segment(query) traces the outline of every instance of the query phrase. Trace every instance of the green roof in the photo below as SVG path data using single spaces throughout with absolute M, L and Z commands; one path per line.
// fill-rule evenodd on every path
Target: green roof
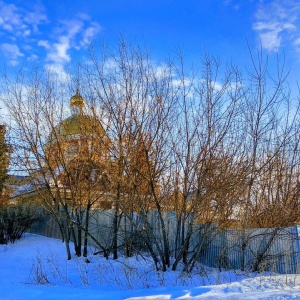
M 55 132 L 52 132 L 49 140 L 52 140 L 57 136 L 84 135 L 82 136 L 95 134 L 103 137 L 105 135 L 105 131 L 102 126 L 99 120 L 95 118 L 92 116 L 81 114 L 77 114 L 79 115 L 73 115 L 64 120 L 58 124 L 55 128 Z

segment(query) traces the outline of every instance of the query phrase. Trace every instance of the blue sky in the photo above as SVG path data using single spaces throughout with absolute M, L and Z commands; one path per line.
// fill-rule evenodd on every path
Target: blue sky
M 63 69 L 64 64 L 71 64 L 78 58 L 84 57 L 87 53 L 86 44 L 89 38 L 100 41 L 104 38 L 111 46 L 115 44 L 120 33 L 127 39 L 135 43 L 146 44 L 153 58 L 159 61 L 168 56 L 173 56 L 176 49 L 182 49 L 188 62 L 196 64 L 204 50 L 213 55 L 217 56 L 224 62 L 232 62 L 242 67 L 248 64 L 250 60 L 246 42 L 254 52 L 261 45 L 265 52 L 273 60 L 278 52 L 281 56 L 285 53 L 287 70 L 291 70 L 291 81 L 296 81 L 300 76 L 300 0 L 180 0 L 153 0 L 149 1 L 133 0 L 67 0 L 63 1 L 49 0 L 32 0 L 28 1 L 20 0 L 0 1 L 0 67 L 12 72 L 20 69 L 27 62 L 37 62 Z

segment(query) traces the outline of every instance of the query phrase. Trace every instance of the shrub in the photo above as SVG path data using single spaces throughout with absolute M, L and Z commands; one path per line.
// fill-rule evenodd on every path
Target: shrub
M 9 242 L 13 243 L 17 240 L 21 238 L 24 233 L 36 222 L 40 219 L 39 213 L 38 213 L 37 209 L 32 206 L 24 204 L 13 205 L 0 208 L 0 244 L 6 244 Z

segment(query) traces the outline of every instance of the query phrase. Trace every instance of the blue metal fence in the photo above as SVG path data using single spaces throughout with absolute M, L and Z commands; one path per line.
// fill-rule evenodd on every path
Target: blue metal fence
M 262 271 L 270 271 L 280 273 L 298 273 L 300 270 L 300 226 L 296 226 L 285 228 L 238 229 L 232 229 L 220 230 L 217 226 L 194 224 L 194 233 L 191 239 L 190 248 L 191 254 L 200 249 L 197 260 L 205 265 L 221 269 L 238 269 Z M 110 245 L 113 237 L 112 228 L 113 210 L 95 211 L 90 220 L 90 229 L 92 234 L 103 244 Z M 43 221 L 35 225 L 31 228 L 31 232 L 55 238 L 60 238 L 59 228 L 49 215 Z M 175 254 L 177 245 L 176 246 L 177 221 L 175 212 L 165 212 L 164 216 L 166 228 L 170 245 L 171 254 Z M 151 236 L 157 244 L 162 239 L 160 225 L 157 221 L 157 211 L 148 212 L 147 219 L 152 229 Z M 124 232 L 129 231 L 129 227 L 134 218 L 136 228 L 142 228 L 143 225 L 137 215 L 133 215 L 131 219 L 122 218 L 119 226 L 119 243 L 122 244 L 124 237 Z

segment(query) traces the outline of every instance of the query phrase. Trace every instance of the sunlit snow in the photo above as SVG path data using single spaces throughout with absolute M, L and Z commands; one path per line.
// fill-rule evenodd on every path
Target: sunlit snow
M 107 299 L 111 300 L 116 299 L 300 299 L 300 275 L 245 274 L 241 272 L 227 271 L 222 272 L 199 265 L 192 274 L 184 274 L 180 272 L 155 272 L 151 261 L 146 255 L 129 258 L 122 257 L 115 261 L 111 259 L 107 260 L 98 255 L 90 255 L 87 260 L 82 257 L 67 261 L 65 253 L 64 244 L 59 240 L 31 234 L 27 234 L 21 240 L 12 245 L 0 245 L 0 252 L 1 267 L 0 272 L 0 300 L 13 299 Z

